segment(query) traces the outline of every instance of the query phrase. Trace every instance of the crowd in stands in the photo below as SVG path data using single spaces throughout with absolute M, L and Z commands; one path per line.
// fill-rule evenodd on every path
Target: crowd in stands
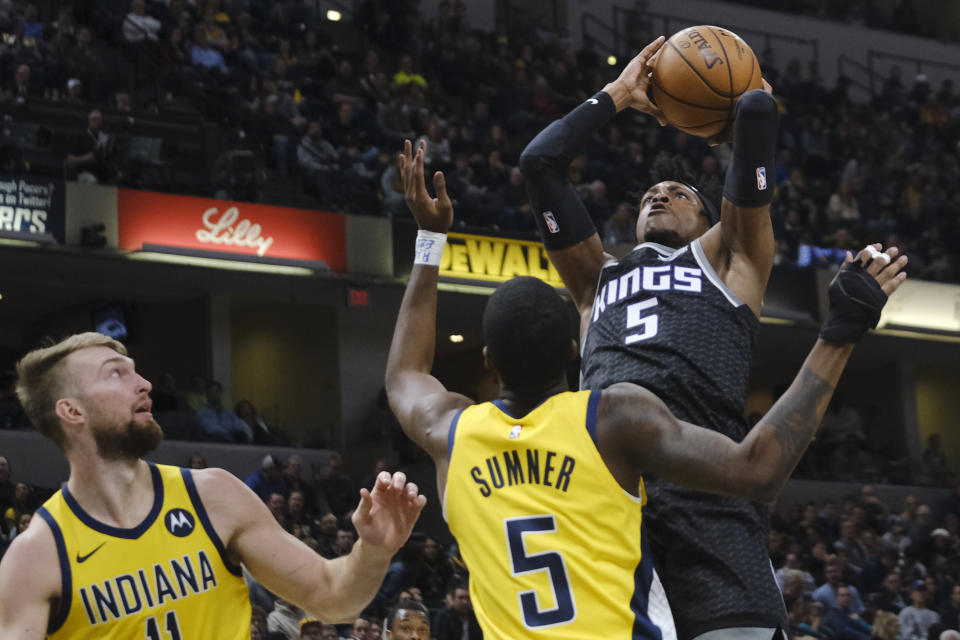
M 894 2 L 883 2 L 873 0 L 731 0 L 739 4 L 744 4 L 760 8 L 797 14 L 817 19 L 843 22 L 850 25 L 894 31 L 905 34 L 957 41 L 959 35 L 955 30 L 947 31 L 948 26 L 919 11 L 915 0 L 898 0 Z M 928 3 L 928 8 L 935 5 Z
M 470 27 L 464 2 L 442 1 L 436 15 L 424 16 L 416 2 L 363 1 L 349 24 L 326 22 L 307 1 L 221 0 L 116 0 L 93 8 L 44 6 L 42 17 L 37 3 L 9 2 L 0 11 L 0 31 L 15 35 L 0 44 L 0 69 L 5 101 L 22 102 L 38 95 L 118 110 L 162 111 L 189 103 L 211 121 L 223 123 L 231 142 L 215 163 L 208 193 L 240 200 L 264 199 L 266 184 L 290 184 L 318 206 L 348 212 L 406 217 L 394 156 L 404 139 L 429 140 L 428 168 L 445 171 L 460 225 L 485 230 L 532 233 L 533 226 L 517 156 L 537 131 L 603 86 L 623 66 L 610 67 L 590 41 L 577 50 L 562 33 L 538 27 L 521 7 L 487 33 Z M 960 210 L 960 97 L 949 80 L 934 88 L 923 74 L 908 78 L 896 67 L 871 104 L 853 103 L 845 77 L 827 87 L 815 61 L 777 60 L 775 50 L 760 51 L 764 73 L 775 89 L 782 113 L 774 212 L 781 262 L 805 265 L 835 263 L 842 251 L 872 240 L 898 246 L 910 255 L 910 277 L 957 282 L 960 229 L 955 212 Z M 659 155 L 678 155 L 706 178 L 721 177 L 729 151 L 630 113 L 606 126 L 571 165 L 570 176 L 606 242 L 632 242 L 637 195 L 649 185 L 649 170 Z M 82 179 L 112 180 L 109 138 L 97 109 L 66 163 Z M 127 62 L 127 74 L 112 78 L 97 68 L 97 52 L 118 47 Z M 781 2 L 788 8 L 828 12 L 844 4 L 855 15 L 870 15 L 865 3 L 822 2 Z M 629 29 L 638 48 L 654 36 L 641 5 Z

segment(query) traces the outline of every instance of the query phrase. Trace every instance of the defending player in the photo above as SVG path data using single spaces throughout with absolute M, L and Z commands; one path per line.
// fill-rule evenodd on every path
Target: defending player
M 653 186 L 640 198 L 637 228 L 638 247 L 619 262 L 605 254 L 586 210 L 565 178 L 569 162 L 614 114 L 628 106 L 664 120 L 647 95 L 651 59 L 664 41 L 659 37 L 629 63 L 616 81 L 540 133 L 525 150 L 520 161 L 544 244 L 582 316 L 582 389 L 603 389 L 619 382 L 635 382 L 659 396 L 675 416 L 742 441 L 748 431 L 744 416 L 752 344 L 776 248 L 768 208 L 772 197 L 778 116 L 775 100 L 763 90 L 747 92 L 737 103 L 732 131 L 733 151 L 719 207 L 667 162 L 657 162 Z M 787 615 L 768 558 L 768 523 L 765 506 L 739 499 L 710 496 L 676 486 L 651 474 L 646 477 L 649 500 L 645 531 L 656 570 L 648 587 L 650 603 L 669 599 L 680 640 L 689 640 L 713 631 L 702 640 L 768 640 Z
M 518 278 L 500 286 L 488 302 L 483 318 L 485 363 L 501 376 L 500 398 L 481 405 L 462 395 L 449 392 L 430 373 L 434 357 L 438 267 L 453 213 L 442 174 L 433 176 L 438 198 L 430 199 L 423 183 L 423 145 L 413 157 L 409 141 L 400 159 L 406 199 L 419 225 L 415 263 L 399 313 L 387 368 L 386 387 L 390 404 L 406 433 L 430 454 L 436 464 L 445 515 L 471 573 L 471 597 L 486 638 L 497 640 L 528 638 L 661 638 L 660 629 L 647 615 L 645 592 L 637 588 L 650 564 L 641 562 L 641 508 L 646 498 L 641 473 L 651 472 L 700 491 L 745 496 L 764 503 L 774 500 L 814 434 L 856 340 L 876 322 L 887 295 L 904 281 L 899 264 L 869 257 L 876 249 L 865 249 L 831 286 L 831 313 L 816 344 L 790 388 L 742 442 L 677 419 L 653 392 L 631 383 L 616 383 L 603 390 L 567 392 L 565 365 L 576 356 L 576 322 L 555 289 L 533 278 Z
M 376 594 L 393 555 L 407 538 L 426 500 L 402 473 L 380 475 L 372 493 L 364 489 L 353 520 L 360 537 L 348 556 L 330 562 L 281 529 L 260 499 L 237 478 L 220 469 L 194 471 L 149 463 L 141 459 L 162 440 L 162 432 L 150 413 L 150 383 L 138 375 L 122 344 L 96 333 L 84 333 L 26 355 L 19 363 L 17 393 L 34 426 L 63 450 L 71 469 L 68 483 L 39 509 L 29 528 L 14 541 L 0 564 L 0 638 L 35 640 L 41 638 L 183 640 L 197 638 L 250 639 L 250 602 L 239 564 L 243 563 L 267 589 L 325 621 L 351 621 Z

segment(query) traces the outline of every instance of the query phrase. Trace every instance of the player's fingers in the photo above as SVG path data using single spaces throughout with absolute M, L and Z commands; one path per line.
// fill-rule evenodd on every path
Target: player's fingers
M 391 482 L 391 488 L 401 492 L 406 484 L 406 476 L 403 472 L 399 472 L 399 471 L 393 474 Z
M 892 261 L 892 257 L 888 252 L 884 252 L 879 250 L 880 245 L 869 245 L 867 249 L 870 255 L 871 260 L 866 268 L 867 273 L 875 277 L 879 275 L 883 269 L 887 267 Z M 897 250 L 893 248 L 895 252 Z
M 406 483 L 406 494 L 409 499 L 414 499 L 419 493 L 419 489 L 417 485 L 412 482 Z
M 354 514 L 356 518 L 362 520 L 368 517 L 371 511 L 373 502 L 372 500 L 371 493 L 365 488 L 360 489 L 360 503 Z
M 865 268 L 871 260 L 873 254 L 877 253 L 877 247 L 873 245 L 868 245 L 861 249 L 857 254 L 855 259 L 860 262 L 861 267 Z
M 900 272 L 895 277 L 891 278 L 881 285 L 882 289 L 887 296 L 889 296 L 900 287 L 907 278 L 907 274 L 904 272 Z
M 771 84 L 764 78 L 762 78 L 762 87 L 764 91 L 771 95 L 773 94 L 773 88 Z
M 649 59 L 662 45 L 665 41 L 665 36 L 661 35 L 649 44 L 638 54 L 637 58 L 641 58 L 645 61 Z
M 436 171 L 433 177 L 433 181 L 437 197 L 441 204 L 446 204 L 450 202 L 450 199 L 447 193 L 445 183 L 445 175 L 440 171 Z
M 879 284 L 882 286 L 890 280 L 895 278 L 906 265 L 908 261 L 907 255 L 902 255 L 884 268 L 883 268 L 881 272 L 875 276 Z
M 375 486 L 375 490 L 384 491 L 390 488 L 391 482 L 391 477 L 390 473 L 386 471 L 383 471 L 378 474 L 377 479 Z

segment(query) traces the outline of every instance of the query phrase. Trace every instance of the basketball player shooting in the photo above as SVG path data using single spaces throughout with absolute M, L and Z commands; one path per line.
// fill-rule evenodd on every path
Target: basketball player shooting
M 386 388 L 390 404 L 406 434 L 434 458 L 446 518 L 470 572 L 471 598 L 485 637 L 490 640 L 557 639 L 663 638 L 663 631 L 647 613 L 645 585 L 652 567 L 642 561 L 641 515 L 645 515 L 644 474 L 651 473 L 695 490 L 773 502 L 811 440 L 857 339 L 877 321 L 888 295 L 904 281 L 901 265 L 871 246 L 848 260 L 830 288 L 831 309 L 819 339 L 790 387 L 742 442 L 678 419 L 654 392 L 627 381 L 601 389 L 568 392 L 565 366 L 577 355 L 576 316 L 554 288 L 535 278 L 516 278 L 500 286 L 490 298 L 483 315 L 484 361 L 501 380 L 498 399 L 478 404 L 466 396 L 448 391 L 431 373 L 435 353 L 438 268 L 454 214 L 442 173 L 433 175 L 437 198 L 427 195 L 423 174 L 424 142 L 413 155 L 409 140 L 400 159 L 405 198 L 420 228 L 410 279 L 399 312 L 386 372 Z M 700 600 L 719 595 L 701 589 Z
M 58 639 L 125 640 L 250 639 L 251 604 L 240 564 L 272 592 L 321 619 L 333 622 L 353 620 L 375 596 L 393 555 L 407 539 L 426 500 L 402 473 L 381 473 L 372 492 L 362 489 L 353 522 L 360 537 L 348 556 L 327 561 L 280 527 L 261 500 L 239 480 L 222 469 L 190 470 L 145 462 L 142 458 L 159 444 L 163 433 L 151 415 L 150 383 L 138 374 L 123 345 L 98 333 L 83 333 L 26 355 L 18 364 L 17 394 L 33 425 L 62 449 L 70 465 L 69 481 L 40 508 L 26 531 L 15 538 L 0 564 L 0 638 L 22 640 Z
M 549 125 L 528 146 L 519 159 L 541 237 L 580 314 L 582 338 L 582 389 L 604 389 L 621 382 L 633 382 L 656 394 L 677 418 L 703 426 L 740 442 L 748 435 L 744 413 L 752 346 L 776 248 L 768 209 L 772 198 L 778 111 L 769 89 L 745 92 L 735 106 L 731 130 L 733 149 L 719 206 L 676 166 L 661 161 L 655 168 L 654 184 L 641 196 L 636 231 L 638 246 L 620 261 L 605 253 L 589 216 L 566 177 L 568 163 L 616 113 L 630 107 L 664 121 L 662 112 L 647 97 L 652 60 L 665 40 L 661 36 L 626 65 L 619 77 L 570 113 Z M 676 631 L 664 620 L 663 637 L 685 640 L 768 640 L 787 617 L 768 557 L 768 521 L 765 506 L 746 500 L 712 496 L 680 487 L 652 473 L 646 477 L 649 500 L 644 531 L 656 572 L 644 573 L 645 602 L 654 612 L 672 608 Z M 902 268 L 906 260 L 892 247 L 878 260 L 892 260 Z

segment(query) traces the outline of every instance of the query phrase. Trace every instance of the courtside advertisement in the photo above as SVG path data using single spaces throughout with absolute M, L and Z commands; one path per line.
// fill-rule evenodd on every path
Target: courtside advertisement
M 151 245 L 242 255 L 267 262 L 274 259 L 324 263 L 331 270 L 341 272 L 346 271 L 346 240 L 344 216 L 340 213 L 301 209 L 120 189 L 118 193 L 118 236 L 120 249 L 139 250 Z

